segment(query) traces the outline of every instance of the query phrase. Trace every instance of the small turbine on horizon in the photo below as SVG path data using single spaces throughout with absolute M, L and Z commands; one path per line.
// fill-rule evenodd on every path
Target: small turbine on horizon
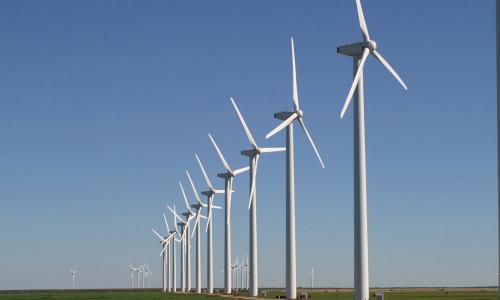
M 72 289 L 75 289 L 75 275 L 79 272 L 76 270 L 71 269 L 73 268 L 69 268 L 69 272 L 71 273 L 72 279 Z

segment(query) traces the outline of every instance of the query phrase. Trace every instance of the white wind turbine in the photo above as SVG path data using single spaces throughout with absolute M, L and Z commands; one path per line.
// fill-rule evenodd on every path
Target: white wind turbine
M 139 288 L 139 275 L 140 267 L 138 268 L 134 267 L 129 263 L 130 268 L 132 272 L 132 275 L 134 271 L 135 273 L 136 271 L 137 283 L 137 288 Z M 132 289 L 133 287 L 133 282 L 132 284 Z M 132 277 L 133 280 L 133 275 L 130 277 Z
M 231 272 L 231 226 L 230 220 L 233 186 L 233 181 L 236 176 L 249 170 L 249 167 L 244 167 L 233 171 L 225 159 L 221 151 L 212 136 L 208 134 L 209 137 L 221 160 L 227 172 L 223 173 L 217 174 L 217 176 L 224 179 L 225 185 L 225 240 L 224 267 L 225 271 L 224 278 L 224 292 L 227 294 L 231 294 L 232 289 Z
M 175 242 L 181 243 L 181 240 L 180 240 L 175 237 L 176 235 L 181 236 L 177 230 L 177 226 L 175 225 L 177 221 L 177 215 L 175 212 L 175 203 L 173 211 L 170 207 L 166 206 L 172 211 L 174 219 L 174 230 L 170 231 L 170 235 L 171 233 L 173 235 L 172 240 L 171 247 L 170 251 L 172 252 L 172 263 L 171 261 L 172 269 L 172 292 L 176 293 L 177 291 L 177 264 L 176 251 Z
M 186 271 L 185 267 L 186 249 L 186 232 L 187 224 L 176 212 L 175 207 L 175 205 L 173 210 L 168 206 L 167 205 L 168 208 L 180 222 L 176 224 L 181 228 L 180 236 L 181 250 L 181 269 L 180 267 L 181 275 L 181 290 L 182 292 L 186 292 Z
M 76 270 L 71 269 L 73 268 L 69 268 L 69 271 L 72 275 L 72 289 L 75 289 L 75 275 L 79 272 Z
M 232 265 L 231 266 L 234 279 L 235 285 L 235 290 L 237 294 L 238 292 L 238 265 L 239 259 L 237 256 L 236 259 Z
M 281 152 L 286 150 L 285 148 L 281 147 L 264 148 L 257 145 L 245 121 L 236 104 L 235 100 L 231 98 L 232 103 L 243 127 L 250 143 L 253 149 L 240 151 L 242 155 L 249 157 L 250 173 L 250 191 L 249 208 L 250 212 L 249 223 L 250 230 L 249 245 L 250 259 L 249 264 L 250 268 L 249 273 L 250 277 L 249 282 L 249 296 L 254 297 L 258 296 L 258 264 L 257 241 L 257 213 L 256 180 L 258 163 L 261 154 L 266 153 Z
M 141 268 L 142 278 L 142 288 L 144 288 L 145 281 L 146 277 L 146 264 L 142 264 Z
M 314 269 L 313 269 L 309 272 L 311 284 L 311 289 L 315 288 L 314 287 L 314 282 L 315 276 Z
M 190 251 L 191 247 L 190 242 L 190 222 L 195 216 L 189 204 L 188 200 L 181 182 L 178 183 L 181 189 L 186 206 L 188 210 L 182 214 L 185 218 L 185 233 L 184 235 L 186 243 L 185 248 L 186 246 L 186 274 L 185 272 L 186 280 L 186 288 L 188 292 L 191 290 L 191 276 L 190 269 L 191 271 L 190 255 Z
M 152 230 L 158 237 L 162 246 L 162 250 L 160 254 L 162 257 L 162 288 L 163 292 L 171 291 L 170 282 L 170 268 L 169 270 L 170 262 L 170 253 L 169 244 L 175 236 L 175 232 L 171 233 L 165 214 L 163 212 L 163 217 L 167 230 L 167 236 L 163 237 L 157 232 L 153 228 Z
M 134 267 L 129 263 L 129 267 L 131 272 L 130 278 L 131 276 L 130 280 L 131 278 L 131 287 L 133 290 L 134 286 L 134 281 L 133 276 L 134 278 L 134 272 L 136 271 Z
M 355 96 L 354 107 L 354 219 L 354 276 L 355 300 L 367 300 L 369 296 L 368 248 L 368 234 L 366 176 L 365 135 L 364 106 L 364 82 L 363 69 L 367 58 L 369 54 L 373 55 L 377 60 L 383 64 L 386 68 L 399 82 L 406 91 L 407 87 L 403 81 L 396 72 L 377 50 L 377 45 L 374 41 L 370 39 L 360 0 L 356 0 L 359 23 L 363 37 L 363 42 L 344 45 L 337 48 L 337 52 L 341 54 L 353 57 L 353 70 L 354 78 L 346 100 L 341 112 L 342 119 L 353 96 Z
M 202 203 L 200 199 L 197 191 L 188 171 L 186 173 L 188 178 L 197 202 L 191 205 L 196 211 L 195 214 L 195 223 L 193 227 L 193 231 L 191 237 L 196 233 L 196 293 L 201 293 L 201 226 L 201 218 L 207 219 L 205 216 L 201 215 L 201 208 L 209 206 L 206 204 Z
M 220 194 L 224 193 L 224 190 L 218 190 L 213 187 L 200 159 L 196 154 L 195 156 L 201 169 L 208 187 L 208 190 L 201 193 L 207 197 L 207 206 L 208 214 L 206 231 L 207 233 L 207 293 L 212 295 L 213 291 L 213 256 L 212 233 L 212 209 L 216 208 L 220 209 L 220 207 L 213 205 L 213 199 L 216 194 Z
M 145 276 L 147 280 L 147 287 L 149 290 L 150 286 L 150 278 L 152 275 L 152 273 L 149 268 L 149 264 L 146 264 L 146 269 Z
M 298 88 L 297 83 L 294 44 L 293 38 L 291 38 L 292 62 L 293 98 L 294 110 L 290 112 L 281 112 L 274 114 L 274 117 L 284 121 L 274 129 L 266 135 L 266 139 L 272 136 L 286 127 L 286 152 L 287 156 L 286 163 L 286 186 L 287 192 L 286 211 L 287 215 L 286 220 L 286 293 L 287 299 L 296 299 L 296 251 L 295 228 L 295 196 L 294 163 L 294 145 L 293 122 L 297 120 L 305 133 L 322 167 L 325 167 L 313 140 L 307 129 L 303 120 L 303 112 L 299 106 Z

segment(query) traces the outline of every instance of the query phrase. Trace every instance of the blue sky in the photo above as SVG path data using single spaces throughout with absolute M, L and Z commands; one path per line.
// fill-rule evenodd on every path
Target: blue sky
M 186 184 L 185 170 L 190 170 L 200 190 L 205 186 L 193 155 L 198 152 L 217 186 L 223 185 L 214 175 L 223 169 L 206 135 L 211 131 L 232 167 L 246 166 L 247 162 L 238 152 L 249 145 L 228 99 L 234 95 L 259 145 L 283 146 L 283 133 L 266 142 L 263 136 L 277 124 L 272 113 L 292 107 L 290 36 L 295 37 L 300 100 L 306 122 L 326 163 L 323 171 L 301 131 L 296 133 L 296 174 L 298 285 L 308 285 L 308 272 L 314 266 L 317 286 L 353 286 L 353 164 L 352 109 L 342 121 L 338 117 L 351 80 L 352 60 L 336 54 L 336 46 L 361 40 L 354 1 L 45 1 L 1 1 L 0 6 L 0 193 L 0 289 L 63 288 L 72 286 L 68 266 L 79 269 L 79 288 L 128 287 L 129 281 L 128 263 L 149 263 L 153 272 L 152 286 L 160 286 L 160 248 L 150 228 L 163 229 L 161 214 L 167 204 L 183 205 L 178 180 Z M 370 280 L 372 286 L 496 285 L 497 259 L 495 44 L 494 1 L 367 1 L 363 3 L 371 37 L 410 87 L 406 93 L 379 63 L 370 58 L 365 69 L 369 226 Z M 284 154 L 262 157 L 258 180 L 260 286 L 284 286 L 284 231 L 285 233 Z M 232 220 L 234 256 L 248 254 L 247 177 L 236 178 Z M 221 287 L 223 259 L 223 213 L 214 213 L 215 285 Z

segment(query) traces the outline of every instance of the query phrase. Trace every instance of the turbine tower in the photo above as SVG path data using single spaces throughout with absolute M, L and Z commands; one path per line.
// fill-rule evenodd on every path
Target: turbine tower
M 252 149 L 240 151 L 242 155 L 249 157 L 250 175 L 250 188 L 249 211 L 249 225 L 250 229 L 249 240 L 249 251 L 250 255 L 249 266 L 250 266 L 249 273 L 250 276 L 249 281 L 249 290 L 248 292 L 250 297 L 258 297 L 258 269 L 257 236 L 257 212 L 256 181 L 258 162 L 262 153 L 284 152 L 287 149 L 280 147 L 264 148 L 257 145 L 245 121 L 236 104 L 235 100 L 231 97 L 231 101 L 243 127 L 250 143 L 252 147 Z
M 208 219 L 205 216 L 201 215 L 201 208 L 209 206 L 206 204 L 202 203 L 200 199 L 197 191 L 194 184 L 188 171 L 186 173 L 188 178 L 197 202 L 190 206 L 196 210 L 195 214 L 196 216 L 195 224 L 193 227 L 193 231 L 192 236 L 196 231 L 196 293 L 201 294 L 201 226 L 201 222 L 200 218 Z
M 201 169 L 208 187 L 208 191 L 204 191 L 201 193 L 207 197 L 207 204 L 208 215 L 206 231 L 207 233 L 207 294 L 213 294 L 213 256 L 212 233 L 212 209 L 216 208 L 220 209 L 220 207 L 213 205 L 213 199 L 216 194 L 221 194 L 225 191 L 215 189 L 211 183 L 201 161 L 197 154 L 195 156 Z
M 286 164 L 286 186 L 287 190 L 286 195 L 287 196 L 286 203 L 286 293 L 287 299 L 296 299 L 296 252 L 295 229 L 295 196 L 294 163 L 294 145 L 293 122 L 297 120 L 305 133 L 322 167 L 325 167 L 316 146 L 305 125 L 303 118 L 303 112 L 299 106 L 298 88 L 297 83 L 294 44 L 293 38 L 291 38 L 292 62 L 293 97 L 294 107 L 294 111 L 290 112 L 281 112 L 274 114 L 274 117 L 284 121 L 266 135 L 266 140 L 286 127 L 286 151 L 287 155 Z
M 346 100 L 341 112 L 342 119 L 354 95 L 354 178 L 354 278 L 355 300 L 369 300 L 369 295 L 368 248 L 367 192 L 366 191 L 366 167 L 365 144 L 364 96 L 364 82 L 363 69 L 366 61 L 369 54 L 373 55 L 399 82 L 406 91 L 406 85 L 396 72 L 377 50 L 377 45 L 374 41 L 370 39 L 360 0 L 356 0 L 357 11 L 361 31 L 363 38 L 362 42 L 344 45 L 337 48 L 337 53 L 353 57 L 353 70 L 354 78 Z
M 69 268 L 69 271 L 72 275 L 72 289 L 75 289 L 75 275 L 79 272 L 76 270 L 72 270 L 72 268 Z
M 224 269 L 225 270 L 224 277 L 224 292 L 227 294 L 231 294 L 232 289 L 231 274 L 231 225 L 230 221 L 231 205 L 233 188 L 233 181 L 236 176 L 249 170 L 249 167 L 244 167 L 233 171 L 225 159 L 221 151 L 212 136 L 208 134 L 209 137 L 221 160 L 227 172 L 223 173 L 217 174 L 217 176 L 224 179 L 225 185 L 225 236 Z

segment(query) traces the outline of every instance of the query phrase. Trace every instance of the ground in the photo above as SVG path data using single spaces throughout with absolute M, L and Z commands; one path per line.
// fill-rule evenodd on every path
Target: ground
M 216 296 L 173 294 L 164 294 L 157 290 L 152 289 L 150 290 L 79 290 L 74 291 L 70 290 L 38 291 L 6 291 L 0 292 L 0 300 L 123 300 L 156 300 L 161 299 L 165 300 L 176 299 L 184 300 L 219 299 L 225 299 Z M 497 294 L 495 290 L 490 288 L 479 288 L 475 289 L 387 289 L 374 291 L 370 293 L 371 297 L 370 300 L 375 300 L 374 296 L 375 292 L 384 292 L 385 296 L 385 300 L 497 300 Z M 312 299 L 346 300 L 353 300 L 352 291 L 346 290 L 323 290 L 317 289 L 312 292 L 305 290 L 298 293 L 305 292 L 312 296 Z M 284 291 L 272 290 L 268 290 L 266 298 L 274 298 L 278 295 L 284 295 Z M 234 297 L 237 299 L 244 297 Z

